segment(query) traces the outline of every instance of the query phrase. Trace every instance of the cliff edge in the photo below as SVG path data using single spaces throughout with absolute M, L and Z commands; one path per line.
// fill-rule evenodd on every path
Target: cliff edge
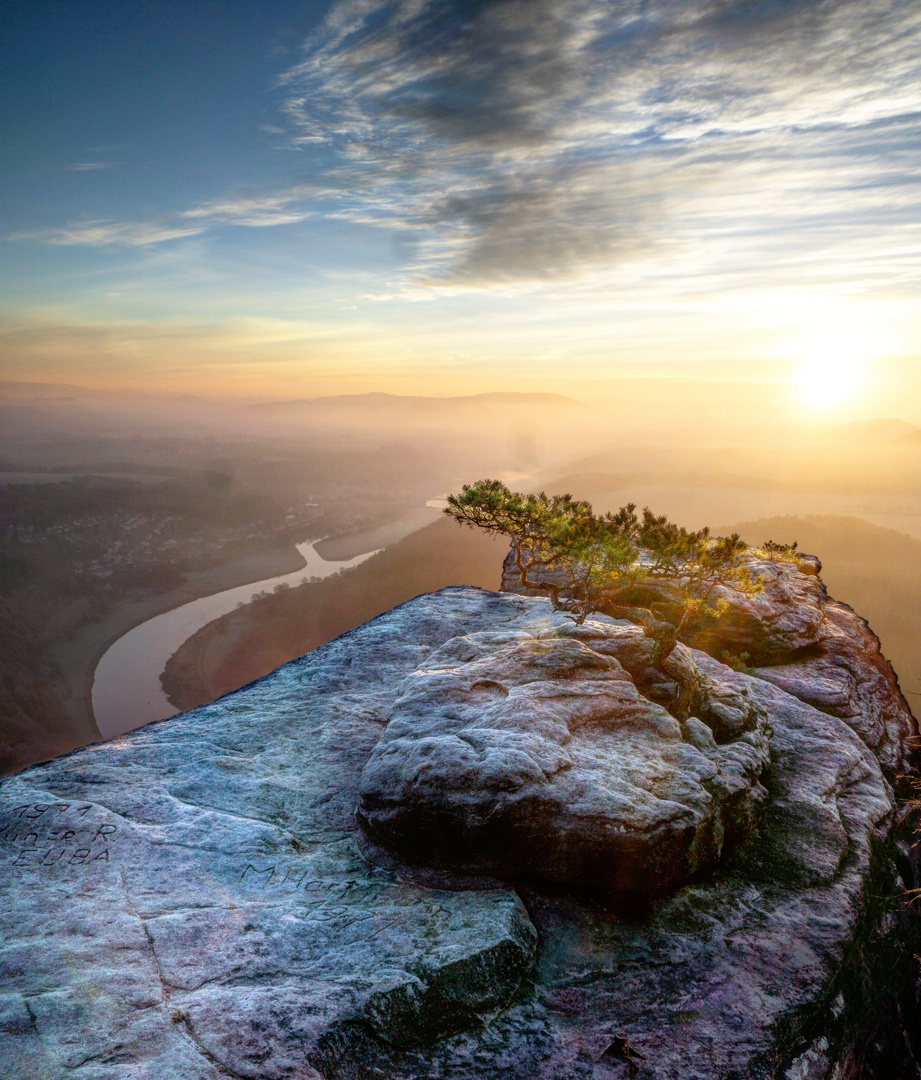
M 909 808 L 899 799 L 918 729 L 870 630 L 850 609 L 826 598 L 816 565 L 778 570 L 776 583 L 731 622 L 730 654 L 762 637 L 747 671 L 733 670 L 697 646 L 723 643 L 688 639 L 661 670 L 652 670 L 636 627 L 600 615 L 578 628 L 540 598 L 457 587 L 418 597 L 210 705 L 24 770 L 0 784 L 0 822 L 6 899 L 0 917 L 0 1055 L 22 1080 L 222 1080 L 371 1080 L 589 1080 L 634 1076 L 673 1080 L 898 1080 L 919 1075 L 916 970 L 920 919 L 910 891 L 920 883 Z

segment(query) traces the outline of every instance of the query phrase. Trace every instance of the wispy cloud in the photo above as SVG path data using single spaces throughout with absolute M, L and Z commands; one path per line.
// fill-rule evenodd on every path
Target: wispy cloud
M 61 229 L 48 229 L 18 232 L 10 235 L 7 239 L 16 240 L 31 239 L 57 246 L 144 246 L 195 235 L 204 231 L 203 226 L 146 223 L 142 222 L 121 223 L 102 220 L 73 224 Z
M 847 228 L 877 229 L 880 216 L 918 211 L 918 190 L 910 187 L 921 163 L 921 9 L 911 0 L 720 0 L 628 0 L 613 5 L 605 0 L 342 0 L 331 11 L 323 33 L 307 44 L 304 60 L 282 77 L 289 94 L 285 108 L 296 144 L 328 143 L 340 153 L 340 167 L 325 178 L 343 191 L 336 214 L 418 232 L 418 275 L 432 282 L 477 284 L 568 276 L 658 248 L 674 250 L 696 223 L 705 247 L 739 245 L 744 235 L 807 229 L 819 248 L 842 229 L 842 205 L 857 211 Z
M 301 185 L 277 192 L 254 196 L 212 200 L 179 214 L 181 219 L 200 219 L 210 224 L 223 223 L 249 227 L 262 227 L 301 221 L 310 216 L 311 210 L 303 204 L 318 192 L 315 186 Z
M 313 187 L 299 186 L 270 194 L 214 200 L 177 213 L 170 218 L 144 222 L 117 222 L 109 220 L 95 220 L 68 224 L 65 228 L 21 231 L 7 236 L 11 240 L 34 240 L 52 245 L 117 246 L 145 246 L 199 235 L 218 225 L 227 224 L 244 227 L 263 227 L 300 222 L 311 215 L 311 209 L 303 205 L 310 194 L 317 190 Z
M 88 162 L 76 163 L 69 166 L 69 171 L 73 171 L 77 172 L 103 170 L 112 168 L 120 163 L 107 161 L 105 162 Z

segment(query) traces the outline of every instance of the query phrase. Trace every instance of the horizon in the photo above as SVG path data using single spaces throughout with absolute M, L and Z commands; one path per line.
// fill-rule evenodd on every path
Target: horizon
M 462 402 L 502 398 L 519 400 L 564 402 L 594 410 L 618 403 L 617 391 L 627 386 L 635 389 L 655 387 L 699 391 L 710 388 L 714 391 L 740 389 L 780 390 L 770 411 L 771 425 L 805 432 L 899 422 L 909 428 L 921 427 L 921 397 L 886 400 L 865 395 L 843 407 L 823 408 L 805 407 L 800 397 L 798 380 L 790 377 L 770 378 L 707 378 L 684 375 L 649 374 L 612 376 L 597 388 L 608 392 L 580 395 L 552 390 L 470 389 L 465 392 L 416 392 L 359 388 L 350 392 L 302 394 L 195 392 L 179 388 L 154 388 L 122 382 L 69 382 L 0 378 L 0 404 L 74 402 L 93 397 L 101 403 L 113 398 L 132 399 L 137 402 L 196 403 L 203 407 L 230 408 L 307 405 L 337 402 L 355 402 L 361 399 L 386 399 L 393 402 L 429 401 Z M 686 406 L 680 397 L 664 406 L 666 411 L 681 412 Z

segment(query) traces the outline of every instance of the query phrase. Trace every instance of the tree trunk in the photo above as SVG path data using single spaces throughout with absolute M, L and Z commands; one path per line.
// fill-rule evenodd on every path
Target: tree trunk
M 659 669 L 677 644 L 676 628 L 669 622 L 658 617 L 648 608 L 631 607 L 609 603 L 598 609 L 615 618 L 624 618 L 641 626 L 646 636 L 654 642 L 656 647 L 652 657 L 654 665 Z

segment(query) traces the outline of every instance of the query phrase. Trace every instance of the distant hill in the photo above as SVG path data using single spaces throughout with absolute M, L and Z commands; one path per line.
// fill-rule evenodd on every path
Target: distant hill
M 590 471 L 569 473 L 540 484 L 550 492 L 568 492 L 578 498 L 592 499 L 592 494 L 627 491 L 634 488 L 647 487 L 663 487 L 742 488 L 750 490 L 775 490 L 779 485 L 774 478 L 721 473 L 672 471 L 628 472 L 618 473 Z
M 921 447 L 921 429 L 915 429 L 901 435 L 896 436 L 892 441 L 894 445 L 909 447 Z
M 530 473 L 539 464 L 556 458 L 576 445 L 585 446 L 596 432 L 605 429 L 606 417 L 590 406 L 559 394 L 501 392 L 452 397 L 406 396 L 374 393 L 285 400 L 241 406 L 235 412 L 234 423 L 261 438 L 282 436 L 315 446 L 373 446 L 398 439 L 424 449 L 426 457 L 443 456 L 446 464 L 445 485 L 462 476 L 494 475 L 504 471 Z
M 582 455 L 574 454 L 534 479 L 534 487 L 549 490 L 570 490 L 571 482 L 596 493 L 621 492 L 631 487 L 688 485 L 718 489 L 736 487 L 748 490 L 800 492 L 827 495 L 902 493 L 913 496 L 921 493 L 921 459 L 915 451 L 921 444 L 921 433 L 904 424 L 907 434 L 883 437 L 883 432 L 896 430 L 901 421 L 884 421 L 882 426 L 865 430 L 849 431 L 811 443 L 780 438 L 768 447 L 728 443 L 705 447 L 691 444 L 673 447 L 629 443 Z M 573 489 L 577 497 L 593 499 L 591 494 Z M 848 512 L 816 507 L 827 512 Z
M 60 383 L 45 383 L 0 379 L 0 398 L 21 400 L 47 399 L 72 400 L 77 397 L 89 397 L 93 396 L 93 391 L 85 387 L 72 384 Z
M 189 405 L 201 407 L 211 404 L 213 400 L 202 396 L 181 392 L 146 390 L 127 387 L 107 387 L 103 388 L 65 383 L 45 383 L 0 379 L 0 400 L 47 404 L 73 402 L 84 402 L 96 405 L 104 404 L 115 405 L 130 402 L 154 403 L 160 405 Z
M 473 395 L 447 397 L 396 395 L 385 393 L 372 393 L 274 401 L 251 404 L 245 407 L 249 413 L 263 417 L 268 414 L 302 418 L 311 414 L 321 416 L 341 416 L 351 414 L 371 414 L 382 419 L 395 415 L 408 413 L 419 419 L 436 414 L 461 414 L 521 409 L 550 409 L 574 412 L 585 409 L 585 404 L 562 395 L 546 393 L 495 392 Z

